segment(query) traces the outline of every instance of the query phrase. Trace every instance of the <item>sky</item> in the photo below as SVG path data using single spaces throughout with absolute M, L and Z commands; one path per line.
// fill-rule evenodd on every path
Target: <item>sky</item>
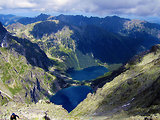
M 34 0 L 0 0 L 0 14 L 13 14 L 21 16 L 35 16 L 41 13 L 45 13 L 53 15 L 66 14 L 72 14 L 74 15 L 79 14 L 87 16 L 93 16 L 104 17 L 110 15 L 114 15 L 130 17 L 142 17 L 140 18 L 147 17 L 160 17 L 160 0 L 82 0 Z

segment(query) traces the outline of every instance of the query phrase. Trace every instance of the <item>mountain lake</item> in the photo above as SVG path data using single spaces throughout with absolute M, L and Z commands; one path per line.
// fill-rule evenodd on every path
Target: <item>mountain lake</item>
M 102 66 L 91 66 L 93 67 L 89 67 L 81 70 L 71 70 L 67 72 L 73 80 L 83 81 L 84 80 L 91 80 L 103 75 L 104 75 L 104 73 L 108 72 L 108 69 Z
M 88 93 L 92 93 L 92 89 L 88 86 L 71 86 L 73 87 L 65 88 L 59 91 L 54 95 L 50 98 L 50 101 L 55 104 L 60 105 L 64 108 L 69 112 L 70 112 L 82 101 L 87 97 Z M 107 68 L 106 68 L 102 66 L 94 66 L 92 67 L 86 68 L 82 70 L 73 70 L 68 72 L 68 73 L 72 78 L 74 80 L 84 81 L 85 80 L 91 80 L 97 78 L 99 76 L 104 75 L 104 73 L 108 72 Z

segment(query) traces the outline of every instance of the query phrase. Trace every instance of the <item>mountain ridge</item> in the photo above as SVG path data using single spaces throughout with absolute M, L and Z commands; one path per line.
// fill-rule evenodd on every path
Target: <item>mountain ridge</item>
M 89 54 L 91 54 L 95 57 L 91 59 L 97 59 L 101 61 L 101 62 L 105 62 L 110 64 L 117 63 L 124 63 L 139 52 L 142 52 L 148 49 L 152 46 L 159 43 L 160 42 L 159 38 L 160 34 L 160 25 L 156 24 L 152 24 L 145 21 L 135 20 L 126 19 L 115 16 L 102 18 L 94 17 L 90 17 L 90 18 L 82 16 L 61 15 L 53 17 L 48 16 L 43 18 L 43 14 L 39 16 L 31 19 L 36 21 L 38 17 L 39 18 L 43 19 L 45 21 L 41 21 L 34 23 L 26 23 L 29 25 L 23 25 L 26 27 L 30 26 L 34 26 L 31 30 L 26 32 L 33 35 L 33 38 L 29 38 L 31 39 L 35 39 L 35 41 L 43 41 L 42 38 L 50 37 L 51 33 L 53 35 L 52 40 L 50 40 L 50 44 L 52 41 L 54 44 L 54 36 L 60 31 L 67 26 L 72 33 L 69 37 L 73 40 L 76 47 L 75 49 L 79 51 L 84 55 Z M 12 28 L 20 29 L 20 31 L 25 31 L 21 27 L 21 25 L 17 28 L 12 25 L 11 24 L 8 28 L 12 33 L 19 32 L 17 31 L 13 31 Z M 29 36 L 24 32 L 18 37 Z M 76 70 L 78 68 L 74 66 L 73 66 Z M 78 56 L 77 53 L 73 54 Z M 17 35 L 20 33 L 16 33 Z M 101 48 L 103 48 L 103 52 L 102 50 Z M 73 63 L 77 64 L 76 62 Z
M 6 15 L 4 14 L 0 14 L 0 20 L 3 24 L 4 25 L 6 26 L 13 23 L 17 22 L 18 20 L 22 18 L 22 17 L 10 14 Z

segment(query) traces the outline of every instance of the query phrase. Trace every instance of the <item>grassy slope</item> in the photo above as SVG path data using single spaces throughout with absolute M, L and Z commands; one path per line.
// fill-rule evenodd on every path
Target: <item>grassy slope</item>
M 44 50 L 48 57 L 56 61 L 57 61 L 57 68 L 62 69 L 72 68 L 72 67 L 76 69 L 84 68 L 90 66 L 97 65 L 96 61 L 94 60 L 92 56 L 87 54 L 87 55 L 82 54 L 80 51 L 76 51 L 76 45 L 75 40 L 73 40 L 71 36 L 74 34 L 74 30 L 73 32 L 68 25 L 61 22 L 57 20 L 48 20 L 46 21 L 41 21 L 26 25 L 25 25 L 18 23 L 13 24 L 8 26 L 7 29 L 12 33 L 21 38 L 26 38 L 33 42 L 38 44 L 41 48 L 43 50 Z M 89 62 L 89 64 L 84 64 L 85 62 L 83 61 L 88 60 Z M 81 59 L 83 58 L 84 60 Z
M 54 75 L 51 74 L 51 72 L 47 72 L 48 68 L 52 68 L 53 72 L 54 70 L 54 64 L 56 64 L 54 61 L 49 59 L 46 55 L 38 46 L 38 45 L 34 44 L 26 39 L 21 39 L 7 34 L 7 38 L 8 46 L 9 47 L 5 48 L 0 47 L 0 82 L 1 88 L 0 88 L 2 95 L 0 95 L 1 104 L 5 104 L 6 102 L 11 100 L 25 102 L 36 102 L 40 99 L 48 97 L 53 94 L 58 90 L 61 89 L 62 80 L 57 79 Z
M 71 114 L 75 116 L 98 116 L 105 115 L 103 116 L 112 115 L 117 112 L 122 110 L 126 110 L 125 113 L 127 116 L 138 115 L 138 114 L 142 115 L 146 115 L 151 114 L 150 110 L 152 110 L 152 113 L 155 113 L 159 111 L 159 103 L 152 104 L 157 100 L 158 102 L 158 97 L 155 95 L 158 94 L 160 78 L 159 76 L 160 74 L 160 68 L 159 70 L 160 61 L 159 56 L 160 58 L 160 49 L 159 49 L 144 56 L 142 60 L 138 63 L 134 64 L 126 64 L 126 66 L 125 67 L 129 69 L 127 70 L 116 77 L 111 82 L 107 83 L 101 88 L 97 90 L 95 94 L 89 94 L 87 98 L 72 111 Z M 157 47 L 160 48 L 160 46 Z M 156 90 L 153 89 L 155 88 Z
M 35 102 L 40 99 L 44 98 L 48 96 L 49 98 L 49 93 L 52 93 L 56 91 L 50 90 L 52 89 L 52 85 L 56 79 L 54 76 L 46 72 L 42 69 L 37 67 L 34 67 L 29 64 L 27 64 L 27 61 L 25 57 L 17 53 L 13 50 L 4 48 L 0 48 L 0 83 L 1 87 L 0 90 L 7 94 L 11 97 L 13 101 L 30 102 L 35 101 Z M 1 94 L 5 96 L 7 95 L 3 94 Z M 33 95 L 30 94 L 33 93 Z

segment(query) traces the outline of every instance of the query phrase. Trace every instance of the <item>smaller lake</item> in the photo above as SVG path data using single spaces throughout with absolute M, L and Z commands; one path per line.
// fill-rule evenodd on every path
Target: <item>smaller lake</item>
M 94 79 L 100 76 L 104 75 L 104 73 L 108 72 L 108 69 L 102 66 L 92 66 L 94 67 L 89 67 L 82 70 L 71 70 L 67 72 L 71 77 L 73 80 L 80 80 L 78 81 L 89 80 Z
M 87 97 L 88 93 L 92 93 L 92 89 L 90 87 L 86 86 L 71 86 L 73 87 L 66 88 L 59 91 L 53 96 L 50 99 L 51 102 L 58 105 L 62 105 L 62 107 L 66 109 L 69 113 L 70 112 L 82 101 Z

